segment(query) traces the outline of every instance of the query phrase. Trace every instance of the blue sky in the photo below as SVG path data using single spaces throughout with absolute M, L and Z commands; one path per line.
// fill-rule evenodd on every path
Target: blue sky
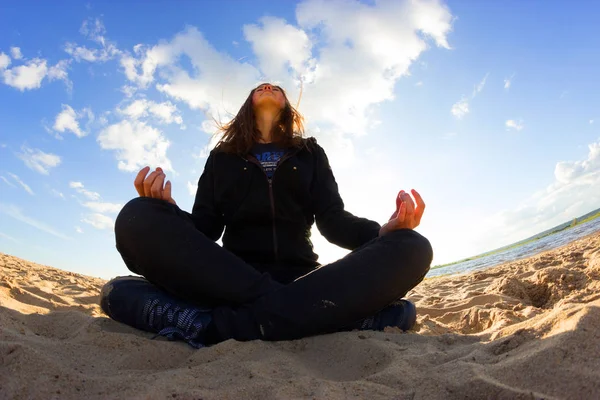
M 316 137 L 327 151 L 348 210 L 384 223 L 393 211 L 395 194 L 401 189 L 418 189 L 428 204 L 419 231 L 432 241 L 437 265 L 503 246 L 600 207 L 600 29 L 597 25 L 600 5 L 584 1 L 576 7 L 557 2 L 326 1 L 276 2 L 73 2 L 55 3 L 22 1 L 0 9 L 0 210 L 0 251 L 33 261 L 104 278 L 128 273 L 115 249 L 113 227 L 119 208 L 136 195 L 132 182 L 137 171 L 146 165 L 164 167 L 173 184 L 173 196 L 183 209 L 191 210 L 195 186 L 214 138 L 212 116 L 223 121 L 236 112 L 253 86 L 266 80 L 281 84 L 294 102 L 298 97 L 300 79 L 305 83 L 300 109 L 307 119 L 307 135 Z M 324 264 L 347 253 L 326 242 L 314 228 L 314 245 Z

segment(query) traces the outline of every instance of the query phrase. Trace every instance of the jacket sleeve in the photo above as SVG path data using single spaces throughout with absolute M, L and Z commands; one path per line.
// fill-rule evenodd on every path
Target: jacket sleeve
M 355 216 L 344 209 L 344 204 L 338 190 L 338 186 L 325 152 L 314 140 L 313 153 L 316 158 L 315 167 L 315 184 L 313 188 L 313 208 L 317 227 L 322 235 L 330 242 L 346 249 L 353 250 L 374 238 L 378 236 L 381 227 L 379 223 L 368 219 Z
M 221 214 L 216 208 L 214 196 L 214 154 L 212 151 L 206 162 L 204 170 L 199 180 L 194 204 L 192 210 L 192 219 L 197 229 L 199 230 L 212 240 L 216 241 L 220 238 L 224 228 L 224 222 Z

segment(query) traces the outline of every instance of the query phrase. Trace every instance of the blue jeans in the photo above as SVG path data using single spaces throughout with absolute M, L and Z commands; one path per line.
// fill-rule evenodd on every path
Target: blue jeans
M 343 330 L 360 320 L 376 313 L 401 297 L 423 280 L 430 267 L 433 255 L 431 245 L 425 237 L 410 229 L 401 229 L 374 239 L 335 262 L 325 265 L 295 279 L 275 279 L 267 272 L 263 272 L 247 263 L 208 238 L 194 226 L 189 214 L 177 206 L 158 199 L 139 197 L 126 204 L 117 218 L 115 228 L 117 248 L 129 270 L 162 289 L 174 297 L 200 306 L 213 308 L 213 321 L 218 341 L 230 339 L 242 340 L 287 340 Z

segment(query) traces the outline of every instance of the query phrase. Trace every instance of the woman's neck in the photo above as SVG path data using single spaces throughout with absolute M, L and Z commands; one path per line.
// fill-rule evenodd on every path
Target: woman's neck
M 255 116 L 257 129 L 258 129 L 261 135 L 258 142 L 265 143 L 269 143 L 273 141 L 272 133 L 274 127 L 278 120 L 279 114 L 278 110 L 265 110 L 262 112 L 258 113 L 257 112 Z

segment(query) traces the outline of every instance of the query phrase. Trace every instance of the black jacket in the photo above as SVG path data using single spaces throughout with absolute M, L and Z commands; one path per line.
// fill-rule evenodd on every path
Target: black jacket
M 315 221 L 320 232 L 328 241 L 341 247 L 352 250 L 378 236 L 380 226 L 377 222 L 357 217 L 346 211 L 326 154 L 314 137 L 303 139 L 305 146 L 289 149 L 281 159 L 270 181 L 258 160 L 251 154 L 243 157 L 214 150 L 210 153 L 199 181 L 192 216 L 196 227 L 213 241 L 218 240 L 225 229 L 222 242 L 224 247 L 248 263 L 262 270 L 285 268 L 297 269 L 298 276 L 311 270 L 319 265 L 310 237 L 310 228 Z

